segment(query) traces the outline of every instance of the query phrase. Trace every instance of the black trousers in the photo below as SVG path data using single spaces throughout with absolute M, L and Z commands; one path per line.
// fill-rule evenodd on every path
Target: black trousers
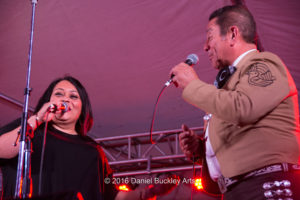
M 300 170 L 295 171 L 287 172 L 276 172 L 258 176 L 254 176 L 245 180 L 243 180 L 229 187 L 227 192 L 223 195 L 223 200 L 300 200 Z M 289 187 L 287 183 L 288 180 L 291 184 Z M 267 184 L 270 188 L 266 189 Z M 263 187 L 265 183 L 265 188 Z M 291 191 L 291 196 L 289 191 Z

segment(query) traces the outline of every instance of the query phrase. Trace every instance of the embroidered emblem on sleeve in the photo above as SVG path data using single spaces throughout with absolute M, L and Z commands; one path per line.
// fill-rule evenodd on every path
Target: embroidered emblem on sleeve
M 248 80 L 249 84 L 256 86 L 265 87 L 272 84 L 276 78 L 273 76 L 268 66 L 262 63 L 255 63 L 251 65 L 249 71 L 245 74 L 249 75 Z

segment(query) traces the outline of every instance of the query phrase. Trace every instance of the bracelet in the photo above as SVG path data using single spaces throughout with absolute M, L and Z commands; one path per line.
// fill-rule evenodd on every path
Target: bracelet
M 36 113 L 36 118 L 35 116 L 36 122 L 36 129 L 39 125 L 39 123 L 40 119 Z

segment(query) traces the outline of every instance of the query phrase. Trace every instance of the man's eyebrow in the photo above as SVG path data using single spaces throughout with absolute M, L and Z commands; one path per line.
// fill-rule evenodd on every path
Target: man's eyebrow
M 212 31 L 213 29 L 212 28 L 208 28 L 206 31 L 206 33 L 208 33 Z

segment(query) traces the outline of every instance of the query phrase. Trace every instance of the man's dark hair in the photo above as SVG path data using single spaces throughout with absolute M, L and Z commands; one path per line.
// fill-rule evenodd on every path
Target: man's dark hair
M 45 103 L 50 101 L 50 98 L 54 88 L 58 83 L 64 80 L 65 80 L 71 83 L 77 90 L 81 99 L 82 103 L 82 108 L 81 113 L 77 122 L 76 123 L 75 129 L 78 133 L 80 135 L 84 137 L 91 128 L 93 124 L 93 116 L 90 101 L 86 90 L 80 82 L 76 79 L 70 76 L 64 76 L 66 77 L 56 79 L 53 81 L 51 83 L 46 90 L 39 100 L 39 101 L 35 109 L 34 114 L 36 114 L 41 108 Z
M 254 19 L 252 15 L 247 8 L 241 5 L 233 5 L 231 6 L 227 6 L 220 8 L 216 10 L 210 15 L 209 20 L 209 21 L 215 18 L 216 18 L 216 24 L 219 25 L 221 34 L 222 36 L 226 34 L 230 26 L 237 26 L 239 29 L 241 33 L 243 39 L 248 43 L 255 43 L 256 45 L 256 24 Z

